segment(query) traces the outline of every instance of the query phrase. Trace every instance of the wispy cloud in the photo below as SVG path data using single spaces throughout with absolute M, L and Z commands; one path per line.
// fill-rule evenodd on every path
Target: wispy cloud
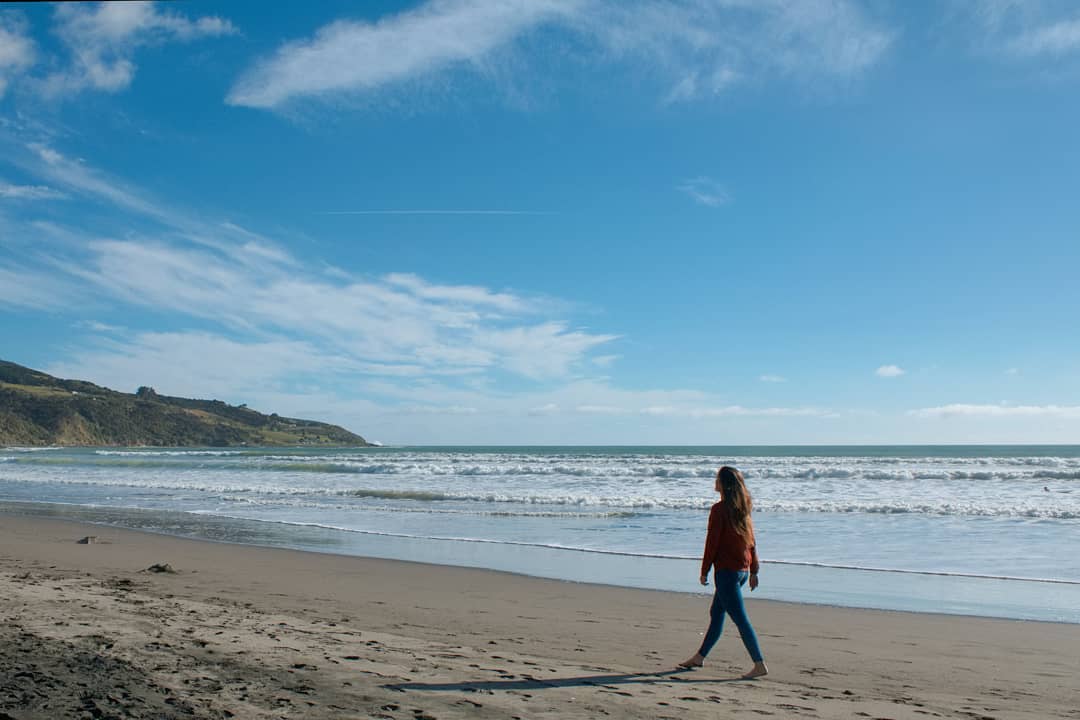
M 237 263 L 235 254 L 227 256 L 209 249 L 187 248 L 136 241 L 90 241 L 88 257 L 64 265 L 65 271 L 126 302 L 218 322 L 236 332 L 261 328 L 311 338 L 353 357 L 373 363 L 415 364 L 431 372 L 493 369 L 498 368 L 530 378 L 563 376 L 593 348 L 613 340 L 615 336 L 593 334 L 553 320 L 531 325 L 525 318 L 534 310 L 526 298 L 476 287 L 433 284 L 411 275 L 394 274 L 379 278 L 337 281 L 292 268 Z
M 742 74 L 729 67 L 721 67 L 706 73 L 696 70 L 690 70 L 688 74 L 677 80 L 673 86 L 664 98 L 663 102 L 667 105 L 695 100 L 703 96 L 719 94 L 735 84 L 743 78 Z
M 97 321 L 89 320 L 87 321 L 80 321 L 77 325 L 91 330 L 96 332 L 111 333 L 124 332 L 126 328 L 114 325 L 104 323 Z
M 0 198 L 20 200 L 38 200 L 61 199 L 67 197 L 64 193 L 47 186 L 41 185 L 18 185 L 7 183 L 0 181 Z
M 236 397 L 276 387 L 296 376 L 321 375 L 327 378 L 354 369 L 354 362 L 304 341 L 279 337 L 242 341 L 207 332 L 156 333 L 146 332 L 131 337 L 106 339 L 97 346 L 82 346 L 69 361 L 49 365 L 45 371 L 64 377 L 80 377 L 89 370 L 97 381 L 110 387 L 131 392 L 139 385 L 148 384 L 168 393 L 189 393 L 202 397 Z
M 33 141 L 25 146 L 38 161 L 28 168 L 43 177 L 76 193 L 89 196 L 129 211 L 133 211 L 175 226 L 179 216 L 169 212 L 160 205 L 143 197 L 138 191 L 133 190 L 78 161 L 67 157 L 47 144 Z
M 486 306 L 497 310 L 511 313 L 528 311 L 527 303 L 520 298 L 510 293 L 498 293 L 479 286 L 453 286 L 432 284 L 411 273 L 393 273 L 386 276 L 385 281 L 391 285 L 406 289 L 418 297 L 428 300 L 453 302 L 467 305 Z
M 4 306 L 37 310 L 58 310 L 68 306 L 76 300 L 77 294 L 60 278 L 28 271 L 23 267 L 16 265 L 0 266 L 0 308 Z
M 86 199 L 109 206 L 121 218 L 122 238 L 91 234 L 64 223 L 26 224 L 21 234 L 40 239 L 36 266 L 11 264 L 4 270 L 19 281 L 9 281 L 1 297 L 6 303 L 37 307 L 56 304 L 34 287 L 59 283 L 73 289 L 55 297 L 70 301 L 74 292 L 98 298 L 98 303 L 117 303 L 213 324 L 219 332 L 238 337 L 278 336 L 309 343 L 333 355 L 351 359 L 353 372 L 398 377 L 426 375 L 447 377 L 481 373 L 505 373 L 532 380 L 563 378 L 589 367 L 592 351 L 617 339 L 615 334 L 595 333 L 550 315 L 558 306 L 547 299 L 533 299 L 518 293 L 472 285 L 433 282 L 412 273 L 389 273 L 375 278 L 342 271 L 327 274 L 321 264 L 305 262 L 264 237 L 230 222 L 213 221 L 161 204 L 146 193 L 44 144 L 29 144 L 24 169 Z M 130 354 L 146 354 L 146 347 L 117 350 Z M 133 225 L 132 216 L 147 221 Z
M 200 215 L 169 206 L 154 197 L 141 188 L 132 186 L 77 159 L 73 159 L 44 142 L 25 143 L 24 157 L 15 161 L 26 171 L 63 188 L 69 193 L 110 206 L 115 211 L 127 213 L 125 224 L 129 232 L 133 232 L 133 215 L 149 224 L 157 232 L 163 229 L 190 243 L 211 248 L 245 265 L 296 265 L 296 260 L 269 239 L 229 221 L 208 222 Z M 38 221 L 33 225 L 53 237 L 65 237 L 71 242 L 85 244 L 81 233 L 55 223 Z
M 1028 56 L 1038 56 L 1042 55 L 1059 56 L 1069 53 L 1080 52 L 1080 17 L 1053 23 L 1024 32 L 1013 40 L 1010 44 L 1011 49 L 1019 55 Z
M 241 77 L 229 93 L 227 100 L 230 104 L 266 108 L 274 107 L 296 97 L 375 89 L 391 83 L 403 82 L 459 64 L 473 63 L 527 31 L 577 9 L 582 3 L 569 0 L 494 2 L 483 0 L 434 0 L 416 9 L 385 18 L 374 23 L 339 20 L 320 29 L 312 39 L 285 44 L 270 58 L 258 63 Z
M 487 349 L 494 354 L 503 356 L 506 369 L 523 376 L 535 379 L 566 376 L 572 366 L 588 355 L 593 349 L 617 339 L 617 334 L 593 334 L 583 330 L 570 329 L 564 322 L 550 321 L 537 325 L 521 326 L 504 329 L 500 328 L 478 329 L 471 337 L 476 347 Z
M 33 41 L 26 35 L 26 23 L 18 16 L 5 14 L 0 16 L 0 98 L 3 97 L 12 78 L 17 76 L 24 72 L 33 65 L 36 59 L 36 47 Z
M 719 422 L 741 418 L 834 418 L 840 415 L 836 410 L 814 407 L 754 407 L 725 403 L 712 394 L 688 390 L 634 390 L 615 387 L 605 381 L 593 379 L 572 381 L 557 386 L 514 394 L 486 394 L 482 392 L 451 388 L 435 383 L 414 387 L 376 383 L 366 385 L 364 390 L 389 395 L 418 404 L 431 404 L 439 406 L 460 405 L 475 407 L 488 414 L 535 416 L 568 415 L 633 417 L 675 423 L 685 420 L 715 420 Z
M 948 17 L 956 22 L 948 23 L 950 31 L 956 32 L 969 28 L 975 30 L 976 45 L 995 54 L 1021 59 L 1056 58 L 1080 51 L 1080 16 L 1075 3 L 1068 0 L 960 0 L 954 3 Z
M 495 59 L 506 53 L 539 54 L 541 63 L 551 64 L 550 43 L 529 47 L 528 38 L 543 30 L 556 29 L 571 39 L 570 63 L 575 57 L 593 67 L 603 63 L 655 74 L 670 88 L 662 94 L 669 103 L 717 93 L 740 79 L 771 74 L 783 77 L 854 77 L 875 64 L 891 45 L 893 33 L 870 19 L 862 8 L 849 0 L 730 0 L 718 3 L 707 0 L 430 0 L 419 7 L 374 21 L 338 20 L 319 29 L 312 37 L 287 43 L 242 74 L 226 97 L 229 104 L 260 108 L 278 108 L 304 96 L 330 99 L 362 95 L 410 85 L 453 71 L 476 72 L 497 63 Z
M 790 422 L 839 417 L 836 412 L 814 408 L 753 407 L 725 404 L 704 393 L 682 390 L 627 390 L 596 380 L 574 380 L 511 392 L 481 384 L 443 382 L 427 368 L 413 366 L 414 374 L 381 373 L 346 351 L 336 351 L 317 339 L 308 340 L 279 334 L 260 333 L 258 337 L 226 337 L 219 333 L 192 331 L 164 333 L 110 334 L 82 342 L 67 361 L 42 368 L 56 375 L 88 378 L 107 386 L 127 390 L 141 384 L 152 384 L 162 393 L 224 399 L 288 415 L 328 419 L 364 433 L 376 427 L 381 437 L 465 442 L 482 428 L 482 436 L 515 443 L 523 426 L 544 434 L 549 442 L 563 438 L 592 424 L 591 418 L 619 418 L 641 428 L 666 429 L 668 438 L 688 421 L 696 428 L 731 428 L 730 423 L 752 420 Z M 510 434 L 499 434 L 492 422 Z
M 891 378 L 898 377 L 904 375 L 906 371 L 897 365 L 882 365 L 874 372 L 878 377 Z
M 433 415 L 437 416 L 470 415 L 474 415 L 479 411 L 474 407 L 452 405 L 448 406 L 422 405 L 403 405 L 394 408 L 393 412 L 406 415 Z
M 613 58 L 632 63 L 637 71 L 644 67 L 664 69 L 675 81 L 666 99 L 672 101 L 714 95 L 738 81 L 750 82 L 762 78 L 787 78 L 812 82 L 827 78 L 852 79 L 876 64 L 891 46 L 894 32 L 868 17 L 864 5 L 846 0 L 687 0 L 683 2 L 593 2 L 579 23 Z
M 738 404 L 718 407 L 685 407 L 657 406 L 642 408 L 639 412 L 644 415 L 678 416 L 693 418 L 763 417 L 834 417 L 836 412 L 817 408 L 762 407 L 764 408 L 745 407 Z
M 916 417 L 933 418 L 979 417 L 986 418 L 1047 418 L 1080 419 L 1080 406 L 1041 405 L 950 404 L 948 405 L 910 410 L 908 414 Z
M 121 2 L 89 5 L 63 4 L 58 6 L 55 13 L 55 30 L 69 54 L 69 66 L 47 76 L 43 82 L 43 91 L 50 96 L 66 96 L 90 89 L 112 92 L 126 89 L 131 83 L 137 69 L 133 57 L 139 47 L 176 41 L 185 42 L 201 38 L 234 34 L 236 30 L 229 21 L 215 16 L 204 16 L 193 19 L 152 2 Z
M 584 414 L 619 415 L 627 414 L 631 411 L 622 407 L 603 405 L 580 405 L 575 408 L 576 412 Z
M 682 182 L 677 189 L 686 194 L 699 204 L 714 208 L 726 204 L 731 200 L 730 196 L 723 186 L 711 178 L 703 176 L 699 176 Z
M 760 381 L 770 383 L 782 383 L 787 382 L 787 378 L 781 376 L 770 374 L 760 375 L 759 379 Z

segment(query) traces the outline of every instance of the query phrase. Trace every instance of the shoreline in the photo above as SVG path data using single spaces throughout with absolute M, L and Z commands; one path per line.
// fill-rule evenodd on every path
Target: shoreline
M 281 547 L 251 542 L 187 536 L 163 531 L 118 527 L 114 525 L 63 518 L 43 518 L 31 515 L 10 515 L 0 510 L 0 538 L 4 521 L 15 517 L 30 521 L 41 520 L 69 524 L 83 531 L 98 529 L 107 532 L 112 530 L 215 545 L 262 549 L 365 560 L 376 560 L 428 567 L 471 570 L 528 579 L 625 590 L 640 590 L 691 596 L 697 598 L 711 596 L 711 588 L 700 590 L 675 590 L 655 588 L 642 588 L 608 582 L 553 578 L 512 570 L 437 563 L 420 560 L 359 555 L 298 548 Z M 958 613 L 950 613 L 883 608 L 867 608 L 823 603 L 759 598 L 758 602 L 817 607 L 839 610 L 864 610 L 887 613 L 898 613 L 916 616 L 930 615 L 945 618 L 965 618 L 1074 625 L 1065 621 L 1019 618 L 1007 618 Z M 1056 584 L 1080 585 L 1080 581 L 973 575 L 924 571 L 891 570 L 781 561 L 762 561 L 762 568 L 771 565 L 791 565 L 827 569 L 844 569 L 862 572 L 874 572 Z M 689 560 L 697 564 L 697 559 L 545 546 L 537 546 L 521 543 L 526 547 L 539 547 L 566 552 L 616 556 L 620 557 Z M 398 538 L 460 542 L 479 542 L 452 538 L 418 538 L 411 536 L 379 535 Z M 341 532 L 357 532 L 317 525 L 299 525 Z M 224 515 L 223 520 L 243 520 Z M 493 544 L 497 541 L 478 541 Z M 274 522 L 246 520 L 248 522 Z
M 729 627 L 703 670 L 672 673 L 675 663 L 692 653 L 706 622 L 708 599 L 703 595 L 552 580 L 498 571 L 196 540 L 61 520 L 0 515 L 0 670 L 12 670 L 0 696 L 0 710 L 20 720 L 79 715 L 91 701 L 99 711 L 125 717 L 287 717 L 476 718 L 714 717 L 719 706 L 789 716 L 812 713 L 820 717 L 968 717 L 1076 718 L 1073 687 L 1080 670 L 1080 625 L 846 608 L 762 600 L 748 593 L 748 606 L 773 674 L 756 682 L 730 682 L 750 665 L 736 633 Z M 176 573 L 146 573 L 152 564 L 169 564 Z M 76 544 L 84 535 L 98 535 L 98 543 Z
M 318 524 L 224 516 L 213 513 L 91 506 L 54 502 L 6 502 L 0 503 L 0 515 L 91 523 L 104 529 L 125 529 L 170 537 L 244 546 L 287 549 L 350 557 L 413 561 L 444 567 L 473 568 L 509 572 L 529 577 L 700 595 L 705 591 L 696 589 L 697 559 L 610 552 L 532 544 L 456 538 L 435 538 L 339 528 Z M 1010 619 L 1080 625 L 1080 582 L 927 571 L 910 571 L 804 563 L 762 561 L 772 581 L 758 591 L 757 596 L 780 602 L 838 608 L 857 608 L 963 617 Z

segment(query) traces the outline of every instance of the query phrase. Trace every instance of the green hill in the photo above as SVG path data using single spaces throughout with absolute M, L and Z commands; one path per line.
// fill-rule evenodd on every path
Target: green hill
M 244 406 L 232 406 L 217 400 L 199 400 L 158 395 L 152 388 L 142 387 L 134 394 L 122 393 L 84 381 L 61 379 L 0 359 L 0 445 L 161 446 L 311 445 L 369 446 L 363 438 L 335 425 L 259 413 Z

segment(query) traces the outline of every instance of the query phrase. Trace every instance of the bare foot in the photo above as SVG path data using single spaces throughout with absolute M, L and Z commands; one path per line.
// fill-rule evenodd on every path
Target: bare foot
M 682 662 L 678 663 L 678 666 L 685 669 L 690 669 L 698 667 L 702 667 L 704 659 L 699 653 L 695 653 L 692 657 Z
M 754 667 L 749 671 L 741 676 L 742 679 L 753 679 L 767 675 L 769 671 L 766 665 L 763 661 L 755 662 Z

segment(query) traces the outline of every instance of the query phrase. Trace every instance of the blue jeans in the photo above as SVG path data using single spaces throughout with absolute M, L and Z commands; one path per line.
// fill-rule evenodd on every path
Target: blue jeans
M 745 571 L 720 570 L 714 572 L 715 593 L 710 610 L 710 622 L 699 652 L 702 657 L 707 656 L 719 638 L 723 629 L 725 614 L 729 615 L 738 629 L 745 647 L 754 662 L 761 662 L 763 658 L 755 632 L 747 615 L 743 600 L 741 588 L 748 580 L 749 574 Z

